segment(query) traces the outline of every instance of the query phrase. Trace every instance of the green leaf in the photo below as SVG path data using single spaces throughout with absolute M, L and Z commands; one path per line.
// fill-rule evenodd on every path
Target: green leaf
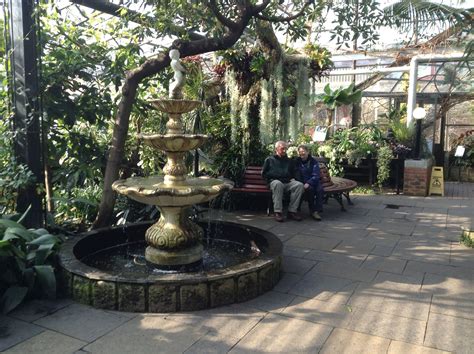
M 46 234 L 46 235 L 41 236 L 28 243 L 30 245 L 41 245 L 50 244 L 54 245 L 60 243 L 60 242 L 59 238 L 55 236 L 50 234 Z
M 40 286 L 43 292 L 48 298 L 53 299 L 56 297 L 56 279 L 54 273 L 54 271 L 52 267 L 48 265 L 39 265 L 32 267 L 35 269 Z
M 40 246 L 36 251 L 35 265 L 43 265 L 50 254 L 54 246 L 54 244 L 42 244 L 44 245 L 40 245 Z
M 14 221 L 6 219 L 0 219 L 0 225 L 5 227 L 6 228 L 10 228 L 8 227 L 15 228 L 19 228 L 24 229 L 26 228 L 22 225 Z
M 6 290 L 2 297 L 1 296 L 0 302 L 2 309 L 2 314 L 7 314 L 18 306 L 25 298 L 28 292 L 28 287 L 12 286 Z
M 13 227 L 9 227 L 5 232 L 5 237 L 12 235 L 15 235 L 28 242 L 34 240 L 36 236 L 34 233 L 23 228 Z
M 48 230 L 47 230 L 43 228 L 38 228 L 40 229 L 31 229 L 30 231 L 36 234 L 42 236 L 40 235 L 44 235 L 49 234 Z

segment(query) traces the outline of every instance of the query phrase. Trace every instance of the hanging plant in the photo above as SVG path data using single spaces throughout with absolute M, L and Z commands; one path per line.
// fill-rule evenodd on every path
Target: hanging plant
M 233 70 L 226 70 L 225 75 L 226 92 L 229 98 L 230 104 L 231 133 L 231 142 L 234 144 L 237 138 L 237 129 L 239 125 L 238 121 L 239 123 L 240 98 L 238 86 L 235 73 Z

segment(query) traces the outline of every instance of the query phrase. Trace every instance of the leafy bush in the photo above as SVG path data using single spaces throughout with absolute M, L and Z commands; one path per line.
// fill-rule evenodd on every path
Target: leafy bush
M 0 161 L 0 213 L 5 214 L 14 213 L 16 206 L 16 200 L 19 190 L 24 189 L 35 181 L 33 173 L 29 170 L 27 166 L 23 164 L 18 164 L 14 158 L 10 157 L 5 164 Z
M 28 230 L 18 222 L 6 219 L 0 217 L 0 308 L 3 313 L 10 312 L 28 298 L 43 297 L 54 299 L 56 295 L 56 280 L 53 267 L 54 257 L 61 240 L 44 229 Z
M 454 161 L 456 165 L 471 167 L 474 167 L 474 130 L 470 130 L 463 133 L 452 142 L 451 146 L 450 157 L 451 161 L 455 160 Z M 455 158 L 454 156 L 457 146 L 464 146 L 465 150 L 464 154 L 462 158 Z

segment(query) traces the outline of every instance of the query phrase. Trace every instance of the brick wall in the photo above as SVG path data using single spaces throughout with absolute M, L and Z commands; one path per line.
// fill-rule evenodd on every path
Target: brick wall
M 431 160 L 405 160 L 404 177 L 404 182 L 403 191 L 404 195 L 423 196 L 427 196 L 428 190 L 431 174 L 431 167 L 432 165 Z

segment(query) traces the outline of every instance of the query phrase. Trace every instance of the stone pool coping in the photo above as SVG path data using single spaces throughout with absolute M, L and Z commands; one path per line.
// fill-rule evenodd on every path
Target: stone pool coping
M 105 233 L 110 235 L 114 231 L 126 230 L 132 232 L 146 229 L 152 222 L 145 222 L 112 228 L 98 229 L 67 240 L 63 246 L 59 255 L 60 270 L 59 279 L 59 288 L 67 295 L 71 296 L 74 300 L 97 308 L 133 312 L 170 312 L 200 310 L 250 300 L 272 289 L 280 280 L 282 251 L 283 247 L 281 241 L 270 232 L 253 227 L 229 222 L 213 221 L 213 223 L 239 228 L 254 233 L 263 239 L 266 244 L 262 253 L 259 257 L 231 267 L 205 272 L 150 275 L 146 277 L 134 278 L 126 277 L 98 270 L 79 261 L 74 253 L 74 249 L 80 241 L 95 236 L 100 237 Z

